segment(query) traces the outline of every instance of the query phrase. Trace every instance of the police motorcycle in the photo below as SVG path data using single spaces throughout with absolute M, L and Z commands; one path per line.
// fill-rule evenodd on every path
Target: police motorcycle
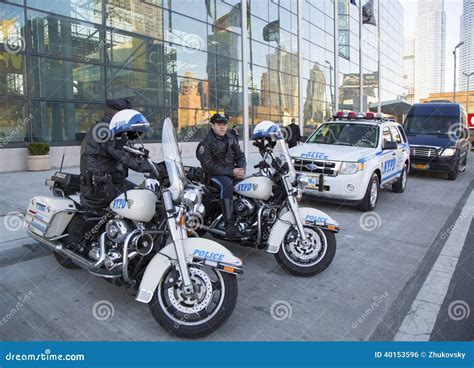
M 195 237 L 189 237 L 185 225 L 185 217 L 191 214 L 200 214 L 203 210 L 201 189 L 186 180 L 173 126 L 169 118 L 164 121 L 162 137 L 163 161 L 159 163 L 152 162 L 145 147 L 127 146 L 123 149 L 148 161 L 153 170 L 140 186 L 119 195 L 103 213 L 95 213 L 82 207 L 73 194 L 77 191 L 72 174 L 58 173 L 47 181 L 55 193 L 55 197 L 37 196 L 32 198 L 26 215 L 27 232 L 34 239 L 54 251 L 57 259 L 66 268 L 82 268 L 93 274 L 125 287 L 137 289 L 136 301 L 148 304 L 152 315 L 161 326 L 177 336 L 193 338 L 210 334 L 229 318 L 235 306 L 238 293 L 236 274 L 242 273 L 242 262 L 223 246 L 214 241 Z
M 258 168 L 259 172 L 234 185 L 234 218 L 241 233 L 246 234 L 240 239 L 239 244 L 263 249 L 274 256 L 283 269 L 296 276 L 311 276 L 322 272 L 331 264 L 336 251 L 335 233 L 339 231 L 339 224 L 322 211 L 308 207 L 299 207 L 298 202 L 302 198 L 303 190 L 308 181 L 304 176 L 297 177 L 292 161 L 289 155 L 288 146 L 278 125 L 270 121 L 262 121 L 255 127 L 252 138 L 262 157 L 261 161 L 253 168 Z M 203 203 L 206 207 L 204 217 L 189 218 L 188 227 L 199 235 L 203 235 L 207 232 L 218 239 L 236 242 L 235 238 L 226 238 L 223 216 L 219 203 L 219 190 L 211 186 L 205 186 Z M 195 181 L 206 182 L 201 169 L 186 167 L 188 177 Z M 276 149 L 281 152 L 281 157 L 276 157 Z

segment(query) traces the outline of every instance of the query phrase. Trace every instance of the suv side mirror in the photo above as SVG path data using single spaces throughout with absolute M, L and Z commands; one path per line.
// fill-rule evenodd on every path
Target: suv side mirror
M 385 142 L 382 149 L 385 150 L 396 150 L 398 148 L 398 144 L 396 142 L 392 141 L 388 141 L 386 142 Z

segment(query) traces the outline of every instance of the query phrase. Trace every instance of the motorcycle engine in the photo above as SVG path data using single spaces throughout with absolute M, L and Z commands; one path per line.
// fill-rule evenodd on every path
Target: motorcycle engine
M 253 214 L 255 210 L 255 203 L 247 198 L 239 197 L 235 202 L 235 206 L 234 204 L 235 211 L 239 217 L 245 217 L 249 216 Z

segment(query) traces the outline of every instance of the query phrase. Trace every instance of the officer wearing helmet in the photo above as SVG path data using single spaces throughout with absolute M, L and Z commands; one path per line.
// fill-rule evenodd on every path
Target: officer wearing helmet
M 81 145 L 80 158 L 81 186 L 81 203 L 85 206 L 92 209 L 105 209 L 115 197 L 136 185 L 127 180 L 128 168 L 138 172 L 146 172 L 151 171 L 148 162 L 130 154 L 122 148 L 127 144 L 150 130 L 150 126 L 146 118 L 139 112 L 131 109 L 131 103 L 126 99 L 106 100 L 106 112 L 103 118 L 94 124 L 86 134 Z
M 240 147 L 237 137 L 233 134 L 227 133 L 228 115 L 215 113 L 210 120 L 210 126 L 211 128 L 206 136 L 199 144 L 197 148 L 196 154 L 206 176 L 206 180 L 220 189 L 221 206 L 225 223 L 227 237 L 240 237 L 243 235 L 235 225 L 233 218 L 233 188 L 234 180 L 244 179 L 245 175 L 246 163 L 245 156 Z

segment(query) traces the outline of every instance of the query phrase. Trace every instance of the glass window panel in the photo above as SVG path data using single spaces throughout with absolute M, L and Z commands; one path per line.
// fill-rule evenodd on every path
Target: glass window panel
M 208 79 L 208 59 L 212 58 L 211 54 L 182 46 L 176 45 L 172 45 L 170 46 L 165 46 L 165 54 L 167 57 L 167 61 L 166 68 L 168 73 L 191 77 L 201 79 Z
M 241 13 L 240 2 L 238 2 L 234 5 L 228 4 L 227 5 L 225 0 L 221 0 L 216 3 L 217 16 L 214 18 L 213 16 L 212 22 L 214 26 L 217 30 L 221 29 L 227 29 L 240 34 L 241 32 Z M 215 12 L 211 11 L 212 15 Z
M 14 100 L 0 99 L 0 148 L 7 147 L 10 142 L 19 142 L 28 141 L 29 127 L 32 121 L 31 117 L 28 119 L 25 101 L 21 100 Z
M 201 110 L 209 108 L 209 85 L 208 81 L 205 81 L 191 78 L 183 77 L 179 77 L 178 80 L 178 85 L 179 89 L 178 96 L 178 107 L 186 109 L 196 109 Z M 201 121 L 201 115 L 199 115 L 199 121 Z
M 182 45 L 191 50 L 196 49 L 194 50 L 207 51 L 208 35 L 207 24 L 176 13 L 171 13 L 171 19 L 165 23 L 165 40 L 177 44 Z
M 163 1 L 166 5 L 167 8 L 172 11 L 191 16 L 205 22 L 210 21 L 214 18 L 215 14 L 215 8 L 222 8 L 222 1 L 212 0 L 205 0 L 201 1 L 191 0 L 172 0 L 170 1 Z M 216 14 L 220 14 L 219 10 Z
M 107 0 L 107 25 L 110 27 L 131 32 L 143 34 L 153 38 L 163 40 L 163 24 L 164 10 L 155 4 L 159 1 L 135 1 Z
M 151 71 L 162 71 L 165 59 L 163 52 L 163 46 L 162 42 L 150 38 L 142 37 L 138 35 L 134 36 L 125 35 L 117 31 L 107 31 L 107 43 L 109 46 L 107 49 L 108 62 L 115 65 Z
M 26 47 L 24 33 L 24 17 L 22 8 L 15 6 L 4 4 L 2 4 L 0 14 L 0 44 L 7 53 L 12 54 L 17 54 L 24 51 Z
M 70 141 L 81 141 L 92 124 L 100 119 L 104 114 L 104 106 L 97 104 L 85 104 L 61 101 L 43 100 L 35 100 L 31 105 L 33 119 L 32 120 L 33 141 L 53 141 L 57 142 Z
M 148 73 L 124 69 L 112 68 L 108 68 L 107 73 L 107 80 L 109 97 L 114 98 L 128 98 L 132 103 L 132 105 L 145 105 L 158 106 L 163 103 L 162 90 L 163 92 L 163 79 L 156 73 Z
M 54 59 L 36 57 L 32 57 L 30 73 L 32 82 L 31 92 L 34 97 L 39 97 L 65 99 L 73 99 L 93 101 L 105 101 L 104 74 L 104 68 L 99 66 Z
M 11 53 L 4 51 L 0 53 L 0 95 L 23 95 L 25 92 L 25 86 L 24 55 L 17 53 Z
M 69 17 L 85 21 L 90 21 L 96 23 L 102 23 L 102 0 L 70 0 L 56 1 L 34 0 L 27 0 L 27 4 L 29 7 L 38 9 L 53 13 L 57 13 Z
M 287 10 L 281 7 L 280 7 L 279 11 L 280 27 L 288 31 L 291 31 L 292 27 L 291 26 L 291 19 L 290 12 Z
M 249 54 L 249 58 L 250 62 L 263 66 L 267 67 L 267 58 L 270 52 L 270 48 L 268 45 L 260 43 L 255 41 L 251 41 L 251 49 Z
M 268 42 L 264 40 L 263 35 L 263 31 L 264 27 L 268 24 L 267 22 L 262 20 L 259 18 L 252 16 L 250 20 L 250 37 L 254 40 L 256 40 L 262 43 L 266 43 Z
M 30 22 L 31 50 L 36 53 L 79 59 L 83 61 L 102 61 L 105 45 L 100 28 L 101 27 L 86 23 L 37 11 L 28 11 L 28 19 Z
M 219 30 L 212 34 L 212 26 L 209 26 L 208 48 L 208 52 L 218 54 L 236 59 L 241 59 L 241 36 L 235 33 L 228 30 Z
M 268 1 L 251 1 L 249 4 L 251 14 L 255 15 L 265 20 L 268 20 Z
M 270 22 L 278 19 L 278 0 L 269 0 L 269 20 Z

